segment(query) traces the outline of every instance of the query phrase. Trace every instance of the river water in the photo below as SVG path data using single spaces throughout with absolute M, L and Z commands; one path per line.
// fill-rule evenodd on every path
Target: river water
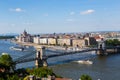
M 50 68 L 52 68 L 55 73 L 61 76 L 69 78 L 72 78 L 72 80 L 78 80 L 81 75 L 83 74 L 87 74 L 91 76 L 93 80 L 119 80 L 120 78 L 120 54 L 111 55 L 105 56 L 101 56 L 101 57 L 96 55 L 94 52 L 89 52 L 85 53 L 81 53 L 72 55 L 63 56 L 61 57 L 51 58 L 47 60 L 48 63 Z M 35 52 L 31 51 L 15 51 L 10 49 L 11 46 L 17 46 L 19 45 L 9 42 L 11 41 L 0 40 L 0 54 L 4 52 L 4 53 L 8 53 L 12 56 L 14 60 L 26 54 L 32 53 L 34 54 L 30 57 L 35 57 Z M 28 68 L 34 67 L 34 61 L 32 62 L 23 63 L 16 65 L 16 68 L 25 68 L 30 67 Z M 88 59 L 94 62 L 93 63 L 92 65 L 81 64 L 76 62 L 76 60 L 86 60 L 84 59 Z M 46 54 L 52 54 L 54 53 L 46 52 Z

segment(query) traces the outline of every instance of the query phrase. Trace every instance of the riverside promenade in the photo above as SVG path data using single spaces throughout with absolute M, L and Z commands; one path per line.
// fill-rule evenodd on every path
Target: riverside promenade
M 61 46 L 57 46 L 49 45 L 42 45 L 34 43 L 28 42 L 24 42 L 24 43 L 16 41 L 10 41 L 12 42 L 19 45 L 24 46 L 32 46 L 36 49 L 42 46 L 43 46 L 48 49 L 57 50 L 66 50 L 66 48 Z M 69 48 L 71 48 L 70 46 Z

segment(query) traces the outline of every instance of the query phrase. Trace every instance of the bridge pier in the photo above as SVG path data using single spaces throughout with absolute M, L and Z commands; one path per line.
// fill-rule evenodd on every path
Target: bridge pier
M 105 42 L 102 38 L 102 40 L 98 42 L 98 47 L 97 54 L 100 55 L 105 55 L 106 53 L 106 49 Z
M 35 62 L 36 68 L 40 67 L 47 66 L 47 57 L 45 55 L 45 47 L 41 46 L 42 47 L 37 48 L 36 57 L 36 61 Z
M 98 55 L 105 55 L 106 54 L 106 50 L 102 49 L 98 49 L 97 52 Z

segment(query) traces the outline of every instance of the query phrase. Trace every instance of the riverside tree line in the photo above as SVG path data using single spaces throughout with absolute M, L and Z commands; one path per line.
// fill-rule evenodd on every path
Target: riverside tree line
M 117 39 L 108 39 L 110 40 L 106 40 L 105 42 L 107 46 L 120 46 L 120 41 Z

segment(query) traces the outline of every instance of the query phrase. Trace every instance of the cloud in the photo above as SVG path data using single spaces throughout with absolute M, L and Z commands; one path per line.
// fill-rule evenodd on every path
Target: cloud
M 74 15 L 76 13 L 74 12 L 70 12 L 70 15 Z
M 8 9 L 11 11 L 18 12 L 23 12 L 26 11 L 20 8 L 14 8 L 16 9 L 10 8 L 12 9 Z
M 96 11 L 92 9 L 90 9 L 85 11 L 80 12 L 81 15 L 85 15 L 94 13 Z

